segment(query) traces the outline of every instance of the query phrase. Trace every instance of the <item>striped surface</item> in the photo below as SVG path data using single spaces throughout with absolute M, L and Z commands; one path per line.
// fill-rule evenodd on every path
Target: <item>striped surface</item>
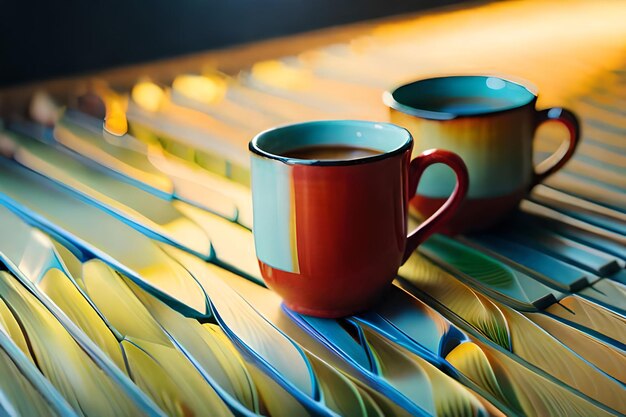
M 262 61 L 231 78 L 213 73 L 149 89 L 104 94 L 108 111 L 106 122 L 71 109 L 60 113 L 44 94 L 33 99 L 30 121 L 6 119 L 0 138 L 0 258 L 5 270 L 0 275 L 0 380 L 0 415 L 242 415 L 346 415 L 353 416 L 428 415 L 451 416 L 474 415 L 593 416 L 626 414 L 626 351 L 626 184 L 626 76 L 624 6 L 619 2 L 572 2 L 565 14 L 557 1 L 483 5 L 379 26 L 348 44 L 333 45 L 275 61 Z M 545 105 L 566 104 L 579 113 L 583 122 L 583 142 L 571 163 L 532 192 L 508 222 L 487 233 L 456 237 L 434 236 L 418 249 L 400 271 L 395 286 L 376 309 L 341 320 L 313 319 L 283 310 L 278 297 L 264 287 L 257 268 L 253 242 L 246 142 L 259 130 L 276 124 L 320 118 L 387 119 L 379 94 L 387 86 L 424 74 L 486 70 L 518 75 L 537 82 Z M 536 142 L 539 160 L 554 150 L 564 132 L 546 125 Z M 127 121 L 131 134 L 118 136 L 110 132 Z M 52 112 L 54 127 L 39 124 Z

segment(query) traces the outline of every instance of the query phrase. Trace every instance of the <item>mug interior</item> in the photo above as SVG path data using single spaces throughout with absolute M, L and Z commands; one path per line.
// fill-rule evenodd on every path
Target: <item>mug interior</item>
M 465 116 L 474 116 L 509 110 L 527 105 L 535 99 L 536 95 L 525 86 L 502 78 L 487 76 L 449 76 L 420 80 L 401 86 L 390 92 L 385 93 L 384 100 L 388 106 L 404 113 L 411 114 L 419 117 L 444 120 Z
M 380 123 L 364 121 L 340 120 L 333 120 L 329 121 L 317 121 L 300 123 L 274 128 L 258 134 L 250 143 L 249 148 L 254 153 L 290 164 L 340 165 L 368 162 L 401 153 L 410 148 L 412 141 L 410 133 L 404 128 L 388 123 Z M 284 155 L 295 149 L 312 146 L 324 146 L 326 145 L 367 148 L 381 152 L 379 154 L 355 159 L 335 160 L 299 159 L 286 156 Z

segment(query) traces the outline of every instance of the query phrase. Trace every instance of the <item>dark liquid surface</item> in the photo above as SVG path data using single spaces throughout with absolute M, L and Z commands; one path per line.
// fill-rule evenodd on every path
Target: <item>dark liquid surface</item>
M 487 97 L 455 97 L 433 101 L 431 105 L 431 110 L 463 115 L 466 114 L 468 115 L 480 113 L 485 113 L 499 110 L 507 107 L 512 104 L 509 100 Z
M 311 160 L 351 160 L 383 154 L 381 151 L 368 148 L 348 146 L 338 145 L 317 145 L 298 148 L 285 152 L 282 155 L 289 158 Z

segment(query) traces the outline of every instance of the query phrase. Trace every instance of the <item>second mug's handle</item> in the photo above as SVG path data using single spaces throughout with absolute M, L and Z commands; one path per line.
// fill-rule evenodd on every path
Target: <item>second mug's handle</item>
M 431 165 L 438 163 L 442 163 L 448 165 L 454 172 L 456 176 L 456 185 L 451 195 L 445 203 L 430 217 L 422 223 L 413 231 L 408 236 L 403 260 L 403 264 L 408 258 L 423 241 L 438 230 L 454 213 L 458 208 L 465 196 L 469 186 L 469 178 L 467 168 L 464 162 L 457 154 L 444 150 L 436 149 L 432 149 L 424 152 L 412 160 L 409 167 L 409 194 L 412 198 L 417 190 L 418 183 L 425 169 Z
M 569 159 L 573 156 L 580 139 L 580 128 L 578 119 L 574 113 L 564 108 L 556 107 L 537 111 L 537 120 L 536 127 L 546 122 L 553 121 L 559 122 L 565 125 L 569 132 L 569 141 L 560 145 L 556 152 L 543 161 L 536 167 L 531 186 L 532 187 L 540 183 L 546 178 L 562 168 Z

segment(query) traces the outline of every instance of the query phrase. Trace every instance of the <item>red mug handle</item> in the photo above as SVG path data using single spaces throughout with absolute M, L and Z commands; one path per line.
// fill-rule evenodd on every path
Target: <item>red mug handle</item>
M 536 126 L 538 127 L 544 123 L 554 121 L 559 122 L 566 126 L 569 132 L 569 141 L 560 145 L 557 151 L 536 166 L 531 187 L 540 183 L 563 167 L 573 155 L 580 140 L 580 125 L 577 116 L 569 110 L 564 108 L 556 107 L 537 111 L 537 117 Z
M 445 203 L 430 217 L 422 223 L 413 231 L 407 236 L 407 242 L 403 259 L 403 264 L 408 258 L 423 241 L 438 230 L 454 213 L 458 209 L 466 194 L 469 186 L 469 177 L 466 165 L 458 155 L 449 151 L 437 149 L 431 149 L 422 153 L 411 161 L 409 167 L 409 186 L 410 198 L 416 194 L 419 181 L 424 171 L 431 165 L 438 163 L 442 163 L 448 165 L 454 172 L 456 176 L 456 185 L 451 195 Z

